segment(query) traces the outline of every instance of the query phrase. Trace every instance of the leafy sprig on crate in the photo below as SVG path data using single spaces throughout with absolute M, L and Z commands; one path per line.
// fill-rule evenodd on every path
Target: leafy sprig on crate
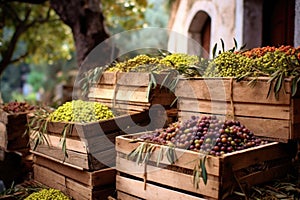
M 157 146 L 156 144 L 150 143 L 149 142 L 138 139 L 136 140 L 132 140 L 131 143 L 140 142 L 141 142 L 141 144 L 130 152 L 126 157 L 127 159 L 135 162 L 142 165 L 147 165 Z M 206 183 L 207 185 L 207 172 L 205 164 L 206 164 L 206 159 L 207 159 L 206 155 L 200 154 L 199 153 L 199 158 L 196 160 L 191 161 L 191 162 L 195 162 L 195 166 L 193 170 L 193 184 L 196 189 L 198 190 L 201 177 L 205 185 Z M 170 145 L 166 146 L 160 145 L 156 161 L 156 165 L 158 168 L 165 155 L 170 165 L 171 164 L 172 166 L 178 159 L 176 152 L 176 148 L 174 145 Z
M 39 146 L 37 145 L 45 144 L 50 145 L 48 140 L 47 139 L 46 134 L 47 136 L 47 128 L 49 121 L 50 113 L 52 113 L 54 109 L 47 107 L 43 107 L 39 106 L 41 107 L 37 107 L 33 113 L 29 115 L 29 118 L 27 124 L 27 128 L 24 134 L 25 135 L 26 134 L 30 136 L 30 140 L 33 144 L 33 148 L 31 149 L 35 150 Z M 62 148 L 62 151 L 64 155 L 64 159 L 68 157 L 67 151 L 66 142 L 67 135 L 71 134 L 73 128 L 73 124 L 66 123 L 64 127 L 62 133 L 62 135 L 60 139 L 60 144 Z
M 24 134 L 28 134 L 30 137 L 31 142 L 33 142 L 33 150 L 34 150 L 41 144 L 45 144 L 49 145 L 49 143 L 46 137 L 48 123 L 48 119 L 50 114 L 52 111 L 52 109 L 45 107 L 37 107 L 33 113 L 28 115 L 27 129 L 26 130 Z

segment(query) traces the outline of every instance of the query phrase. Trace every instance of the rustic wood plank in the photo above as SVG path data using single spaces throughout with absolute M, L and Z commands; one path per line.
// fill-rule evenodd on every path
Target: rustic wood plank
M 116 132 L 118 133 L 113 133 L 100 136 L 87 139 L 85 140 L 86 144 L 88 144 L 87 149 L 89 153 L 98 152 L 113 148 L 115 147 L 115 137 L 120 135 L 120 132 Z
M 175 91 L 175 95 L 178 97 L 194 98 L 197 99 L 210 100 L 212 99 L 216 101 L 218 100 L 225 101 L 230 101 L 230 95 L 226 94 L 226 91 L 230 91 L 230 81 L 225 79 L 201 79 L 191 80 L 181 79 L 178 83 Z
M 67 178 L 66 180 L 66 184 L 67 192 L 73 199 L 78 200 L 86 199 L 91 200 L 99 200 L 106 199 L 114 193 L 115 189 L 113 186 L 109 186 L 102 188 L 92 187 L 80 184 L 77 182 L 71 179 Z
M 237 82 L 233 79 L 232 86 L 233 86 L 231 91 L 231 81 L 230 78 L 199 78 L 195 79 L 181 79 L 178 84 L 175 93 L 177 97 L 186 97 L 206 100 L 210 100 L 231 101 L 231 92 L 232 90 L 233 98 L 233 102 L 241 102 L 262 103 L 279 104 L 290 105 L 290 88 L 291 80 L 287 79 L 285 83 L 286 92 L 282 91 L 279 95 L 279 99 L 275 99 L 274 94 L 271 94 L 269 98 L 266 98 L 268 93 L 269 85 L 266 79 L 262 78 L 259 78 L 254 88 L 248 85 L 249 81 L 243 81 Z
M 65 156 L 61 149 L 47 146 L 48 145 L 39 145 L 33 152 L 32 150 L 33 153 L 38 152 L 36 153 L 40 153 L 40 155 L 45 155 L 49 157 L 51 157 L 62 162 L 69 164 L 85 169 L 89 169 L 89 162 L 88 155 L 86 154 L 81 153 L 68 150 L 67 151 L 68 156 L 66 159 Z
M 7 149 L 7 145 L 8 141 L 7 134 L 6 125 L 2 122 L 0 122 L 0 149 L 4 149 L 5 150 Z
M 292 159 L 293 155 L 297 154 L 295 153 L 297 152 L 292 152 L 297 149 L 290 146 L 293 146 L 290 144 L 283 144 L 276 142 L 272 142 L 267 144 L 238 151 L 226 154 L 225 155 L 222 159 L 224 160 L 224 165 L 230 165 L 234 171 L 253 165 L 261 163 L 267 161 L 274 160 L 282 158 L 288 158 Z
M 90 167 L 94 169 L 100 169 L 105 168 L 105 166 L 111 167 L 115 167 L 116 157 L 116 153 L 115 148 L 111 148 L 109 149 L 104 151 L 94 152 L 90 154 L 89 155 L 91 161 L 92 159 L 91 166 Z
M 125 73 L 127 72 L 122 72 L 117 74 L 117 83 L 118 85 L 133 86 L 137 86 L 139 87 L 144 86 L 148 86 L 150 79 L 150 75 L 149 73 L 135 72 Z
M 103 86 L 99 87 L 91 87 L 89 91 L 88 98 L 93 98 L 110 99 L 114 99 L 115 91 L 113 87 L 111 88 L 107 88 L 109 87 L 104 88 Z
M 169 189 L 158 186 L 148 183 L 146 185 L 146 190 L 142 189 L 144 188 L 144 183 L 141 181 L 128 178 L 117 175 L 116 182 L 117 186 L 116 186 L 118 191 L 120 191 L 132 194 L 132 195 L 137 196 L 143 199 L 149 200 L 153 199 L 158 200 L 172 199 L 183 200 L 204 200 L 203 198 L 190 195 L 179 192 Z
M 73 180 L 68 178 L 67 177 L 65 183 L 66 189 L 66 193 L 73 197 L 75 199 L 81 200 L 82 199 L 89 199 L 87 200 L 93 199 L 93 189 L 92 187 L 80 184 Z
M 100 85 L 103 84 L 115 84 L 117 76 L 116 77 L 117 72 L 105 72 L 101 74 L 100 80 L 98 84 Z
M 65 177 L 62 175 L 56 173 L 44 167 L 34 164 L 33 167 L 34 176 L 34 180 L 43 184 L 49 187 L 54 188 L 55 188 L 64 192 L 65 192 Z
M 117 191 L 117 199 L 120 200 L 143 200 L 141 198 L 135 197 L 129 194 L 119 191 Z
M 285 83 L 284 85 L 285 91 L 280 91 L 278 100 L 277 98 L 276 100 L 274 93 L 271 93 L 269 97 L 267 97 L 269 86 L 268 80 L 263 79 L 259 78 L 254 87 L 251 87 L 247 84 L 250 82 L 246 80 L 239 82 L 233 81 L 233 100 L 237 102 L 245 102 L 260 103 L 277 104 L 290 105 L 291 97 L 291 80 L 289 79 L 285 79 Z
M 70 178 L 86 185 L 93 186 L 103 186 L 113 184 L 115 181 L 115 176 L 116 172 L 115 169 L 109 168 L 90 172 L 85 170 L 81 170 L 62 164 L 64 163 L 59 163 L 41 156 L 34 156 L 34 163 L 40 166 L 42 166 L 60 174 Z
M 279 141 L 286 142 L 290 139 L 293 139 L 291 138 L 290 127 L 290 121 L 286 120 L 267 119 L 261 118 L 255 118 L 238 116 L 237 115 L 236 119 L 246 126 L 250 130 L 257 136 L 269 137 L 270 139 L 274 138 Z M 295 137 L 299 139 L 299 136 Z
M 282 105 L 262 104 L 246 103 L 242 103 L 236 102 L 238 103 L 234 103 L 234 114 L 237 116 L 242 116 L 257 117 L 275 119 L 283 119 L 290 120 L 291 118 L 290 114 L 291 110 L 290 105 Z M 230 102 L 214 101 L 201 100 L 185 98 L 178 98 L 178 106 L 181 111 L 199 112 L 203 113 L 218 114 L 223 115 L 232 114 L 232 107 Z
M 66 146 L 67 150 L 83 153 L 87 153 L 87 146 L 85 142 L 77 139 L 67 138 L 66 139 Z M 62 137 L 55 135 L 45 134 L 45 136 L 48 142 L 49 142 L 49 146 L 56 148 L 62 149 L 62 146 L 61 141 Z
M 118 100 L 124 101 L 135 102 L 141 102 L 145 103 L 149 102 L 149 100 L 147 94 L 147 87 L 137 86 L 129 86 L 125 85 L 127 86 L 117 86 L 116 90 L 116 94 L 115 98 Z
M 251 173 L 250 175 L 243 177 L 239 178 L 239 181 L 242 183 L 247 183 L 249 187 L 250 186 L 251 186 L 259 184 L 266 182 L 266 180 L 272 180 L 274 179 L 274 175 L 275 173 L 277 178 L 284 177 L 286 177 L 286 174 L 290 173 L 292 169 L 292 163 L 290 159 L 290 162 L 282 163 L 284 164 L 278 163 L 279 165 L 268 169 L 267 171 L 260 171 L 255 173 Z
M 208 180 L 206 186 L 201 178 L 198 189 L 195 188 L 193 184 L 193 176 L 190 174 L 186 174 L 184 173 L 158 167 L 147 165 L 147 181 L 152 181 L 157 183 L 191 192 L 200 194 L 211 197 L 216 198 L 218 197 L 219 185 L 219 181 L 217 176 L 212 176 L 208 175 Z M 126 173 L 139 178 L 144 178 L 145 166 L 143 165 L 138 165 L 134 162 L 121 158 L 117 157 L 117 164 L 116 166 L 118 171 Z M 163 174 L 163 179 L 162 177 Z

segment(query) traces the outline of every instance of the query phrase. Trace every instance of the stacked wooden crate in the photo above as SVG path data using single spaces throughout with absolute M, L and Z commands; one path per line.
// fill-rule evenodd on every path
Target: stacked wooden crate
M 34 155 L 34 176 L 35 180 L 50 187 L 56 188 L 61 190 L 75 199 L 104 199 L 114 194 L 115 182 L 115 158 L 116 156 L 114 142 L 117 135 L 124 134 L 122 127 L 117 124 L 126 124 L 127 131 L 137 132 L 141 130 L 135 128 L 137 123 L 149 121 L 147 112 L 142 112 L 134 114 L 121 116 L 108 120 L 104 120 L 99 122 L 85 123 L 84 124 L 78 123 L 48 122 L 47 127 L 47 133 L 43 133 L 47 143 L 38 145 L 32 152 Z M 61 137 L 64 129 L 68 131 L 65 140 Z M 63 139 L 65 143 L 65 148 L 62 144 Z
M 11 151 L 18 151 L 27 154 L 29 150 L 29 136 L 25 134 L 24 134 L 26 130 L 27 126 L 27 113 L 28 112 L 11 114 L 3 111 L 1 111 L 0 114 L 0 149 Z
M 205 78 L 181 79 L 178 84 L 175 93 L 178 99 L 178 112 L 179 118 L 184 119 L 196 114 L 211 114 L 222 115 L 239 121 L 244 124 L 258 136 L 271 140 L 283 142 L 300 138 L 299 130 L 300 126 L 300 95 L 299 91 L 294 97 L 291 91 L 292 79 L 285 79 L 284 84 L 284 89 L 280 91 L 277 99 L 272 91 L 268 97 L 269 85 L 268 78 L 261 77 L 257 79 L 254 86 L 249 86 L 249 80 L 245 80 L 238 82 L 230 78 Z
M 25 134 L 27 126 L 27 112 L 12 113 L 8 113 L 4 111 L 0 111 L 0 180 L 4 181 L 6 187 L 10 187 L 12 183 L 17 183 L 21 182 L 29 176 L 32 171 L 32 158 L 29 152 L 30 149 L 29 144 L 29 136 Z
M 156 74 L 136 72 L 131 72 L 127 73 L 123 72 L 107 72 L 103 73 L 99 82 L 94 84 L 90 89 L 88 96 L 89 100 L 100 102 L 110 107 L 121 111 L 130 112 L 139 112 L 145 110 L 149 110 L 151 106 L 157 104 L 161 106 L 166 110 L 167 115 L 169 122 L 175 119 L 177 115 L 176 111 L 176 104 L 172 108 L 171 104 L 175 101 L 176 97 L 168 88 L 162 87 L 166 74 Z M 153 85 L 148 85 L 151 84 L 151 80 L 155 80 L 157 87 L 153 88 Z
M 34 174 L 36 180 L 49 186 L 54 187 L 60 184 L 60 189 L 76 199 L 104 199 L 106 194 L 99 195 L 104 187 L 111 189 L 115 183 L 115 170 L 108 167 L 114 167 L 116 159 L 115 142 L 115 137 L 124 134 L 141 132 L 147 130 L 153 130 L 164 126 L 167 119 L 162 117 L 161 111 L 165 111 L 165 108 L 170 108 L 170 104 L 174 101 L 175 96 L 166 89 L 161 89 L 159 86 L 153 89 L 148 87 L 150 80 L 150 73 L 115 73 L 105 72 L 89 91 L 88 98 L 91 101 L 96 101 L 106 105 L 118 113 L 125 113 L 110 120 L 106 120 L 94 123 L 87 123 L 83 124 L 75 123 L 49 122 L 47 125 L 47 133 L 45 136 L 49 144 L 38 145 L 33 152 L 35 156 Z M 100 185 L 94 185 L 89 182 L 81 182 L 74 177 L 79 177 L 83 174 L 87 174 L 92 179 L 107 179 L 109 177 L 110 182 L 101 183 Z M 61 135 L 65 128 L 70 129 L 70 133 L 65 139 L 67 158 L 63 152 Z M 79 187 L 85 188 L 88 192 L 82 192 L 79 198 L 77 192 L 71 188 L 76 182 Z M 168 115 L 172 118 L 177 117 L 177 113 L 173 110 L 169 110 Z M 58 182 L 53 179 L 47 179 L 51 174 L 57 177 Z M 161 82 L 161 75 L 156 75 L 155 81 Z M 153 104 L 158 104 L 164 108 L 154 106 L 150 109 Z M 41 160 L 46 161 L 53 164 L 43 164 Z M 101 177 L 108 172 L 109 175 Z M 64 170 L 57 170 L 64 167 Z M 43 175 L 45 173 L 49 174 L 47 176 Z M 101 186 L 99 191 L 97 186 Z M 70 174 L 74 174 L 71 178 Z

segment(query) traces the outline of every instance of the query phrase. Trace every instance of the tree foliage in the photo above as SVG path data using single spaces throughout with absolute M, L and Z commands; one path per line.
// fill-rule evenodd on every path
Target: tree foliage
M 0 54 L 1 61 L 0 62 L 0 75 L 8 65 L 24 61 L 29 61 L 37 63 L 41 61 L 48 60 L 50 63 L 57 59 L 61 58 L 70 59 L 70 53 L 74 48 L 70 29 L 65 25 L 62 22 L 53 10 L 49 6 L 47 3 L 36 5 L 6 1 L 0 0 L 1 7 L 0 14 L 1 24 L 2 28 L 0 30 L 1 37 Z

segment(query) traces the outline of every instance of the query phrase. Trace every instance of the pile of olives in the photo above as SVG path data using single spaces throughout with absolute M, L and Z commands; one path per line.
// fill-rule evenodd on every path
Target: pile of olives
M 240 75 L 245 74 L 250 71 L 252 71 L 252 66 L 255 66 L 255 61 L 252 59 L 242 55 L 230 51 L 226 51 L 218 55 L 214 60 L 210 62 L 207 68 L 204 73 L 205 78 L 206 77 L 236 77 Z
M 160 64 L 162 64 L 168 67 L 177 69 L 181 67 L 182 66 L 188 66 L 193 65 L 199 62 L 199 58 L 198 57 L 194 55 L 190 55 L 182 53 L 176 53 L 168 55 L 160 60 Z
M 108 68 L 108 71 L 118 71 L 123 72 L 136 71 L 147 71 L 148 68 L 156 65 L 159 64 L 159 59 L 157 58 L 147 56 L 147 55 L 142 54 L 133 58 L 122 62 L 118 62 L 113 65 L 112 67 Z M 137 70 L 138 69 L 140 70 Z
M 294 68 L 300 66 L 300 47 L 296 48 L 289 46 L 283 46 L 283 45 L 279 47 L 271 47 L 269 46 L 265 47 L 255 48 L 245 51 L 238 51 L 234 52 L 230 51 L 226 51 L 221 53 L 215 58 L 209 62 L 204 74 L 205 77 L 241 77 L 248 74 L 254 77 L 260 76 L 264 76 L 269 77 L 279 70 L 285 72 L 285 76 L 294 76 Z
M 152 71 L 154 70 L 160 72 L 158 71 L 163 71 L 167 69 L 178 69 L 182 68 L 182 65 L 186 67 L 197 63 L 199 60 L 197 56 L 185 54 L 183 53 L 173 53 L 175 54 L 171 54 L 164 57 L 151 57 L 147 55 L 142 54 L 134 57 L 134 58 L 121 62 L 116 63 L 107 70 L 110 71 L 116 71 L 127 72 L 131 71 L 146 72 Z
M 32 111 L 34 108 L 34 106 L 29 104 L 30 103 L 24 102 L 19 102 L 15 101 L 13 102 L 9 102 L 4 104 L 0 106 L 2 110 L 8 113 L 16 113 Z
M 64 194 L 59 190 L 58 190 L 51 188 L 49 189 L 43 189 L 37 192 L 35 192 L 31 194 L 27 197 L 26 196 L 25 200 L 42 200 L 40 199 L 47 200 L 71 200 L 71 198 L 70 198 Z
M 67 102 L 62 105 L 55 110 L 55 111 L 50 114 L 50 121 L 57 122 L 78 122 L 82 123 L 91 122 L 107 119 L 113 118 L 114 116 L 113 112 L 106 106 L 98 102 L 92 102 L 80 100 L 72 100 L 74 101 Z
M 172 123 L 167 128 L 155 130 L 154 133 L 142 135 L 140 139 L 154 143 L 173 145 L 179 148 L 191 150 L 216 156 L 220 156 L 224 154 L 268 143 L 258 138 L 248 129 L 238 121 L 230 120 L 220 120 L 215 116 L 192 116 L 191 118 L 185 121 Z

